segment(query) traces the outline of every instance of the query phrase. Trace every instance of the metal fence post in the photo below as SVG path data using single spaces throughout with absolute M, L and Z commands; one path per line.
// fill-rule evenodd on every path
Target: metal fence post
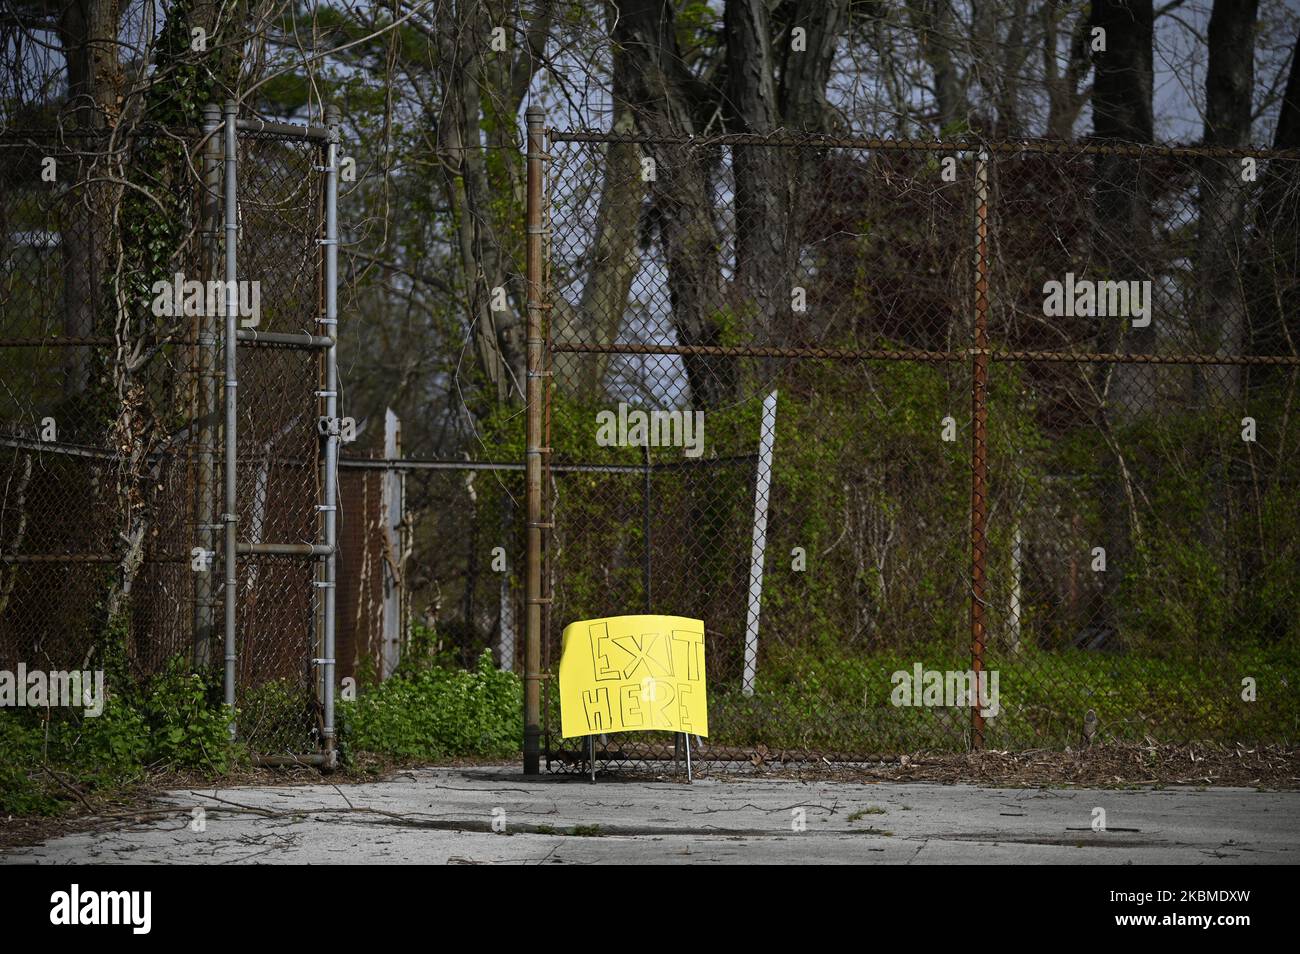
M 384 545 L 390 557 L 383 561 L 383 598 L 380 679 L 386 679 L 393 674 L 400 662 L 404 629 L 403 608 L 404 575 L 400 573 L 403 551 L 404 473 L 396 468 L 384 472 L 382 479 L 382 512 L 384 523 Z M 385 410 L 384 452 L 386 460 L 393 461 L 400 459 L 401 430 L 399 419 L 390 407 Z
M 532 105 L 526 112 L 527 132 L 527 227 L 526 268 L 527 304 L 526 468 L 527 540 L 526 559 L 526 616 L 524 706 L 524 774 L 531 775 L 540 773 L 540 675 L 542 612 L 542 403 L 543 399 L 542 246 L 543 228 L 542 205 L 543 110 Z
M 498 666 L 504 671 L 514 671 L 517 640 L 517 626 L 514 600 L 515 593 L 511 583 L 511 576 L 517 566 L 517 556 L 512 552 L 508 552 L 505 559 L 505 565 L 501 573 L 498 591 L 499 618 L 498 629 Z M 511 541 L 515 508 L 509 496 L 505 496 L 502 502 L 500 524 L 503 541 Z
M 237 142 L 237 103 L 229 99 L 224 105 L 225 137 L 225 268 L 226 276 L 224 357 L 225 361 L 224 506 L 223 510 L 225 583 L 224 596 L 224 703 L 233 710 L 236 694 L 236 666 L 237 528 L 236 524 L 237 406 L 236 317 L 238 313 L 237 266 L 237 236 L 238 230 L 236 166 Z M 230 729 L 231 739 L 235 738 L 237 727 L 232 714 Z
M 649 437 L 644 448 L 644 459 L 645 463 L 643 491 L 643 535 L 644 539 L 643 568 L 644 610 L 645 614 L 652 614 L 652 532 L 652 463 Z
M 752 697 L 756 683 L 758 648 L 765 560 L 767 518 L 772 478 L 772 464 L 777 412 L 778 391 L 774 390 L 766 396 L 763 404 L 756 471 L 749 579 L 747 598 L 746 631 L 744 651 L 744 664 L 741 687 L 743 695 Z
M 326 151 L 324 266 L 325 276 L 325 315 L 320 321 L 330 342 L 325 351 L 325 414 L 329 421 L 325 442 L 322 480 L 324 488 L 324 544 L 327 549 L 325 561 L 323 657 L 322 661 L 323 693 L 323 737 L 325 765 L 332 768 L 336 762 L 335 733 L 335 669 L 337 542 L 337 485 L 339 434 L 337 343 L 337 266 L 338 232 L 337 224 L 339 116 L 336 106 L 326 108 L 325 120 L 329 133 Z
M 975 172 L 975 316 L 972 355 L 972 477 L 971 522 L 972 554 L 970 627 L 974 697 L 971 701 L 971 747 L 982 750 L 984 742 L 984 726 L 979 687 L 984 666 L 986 577 L 987 483 L 987 401 L 989 360 L 987 329 L 988 287 L 988 226 L 987 151 L 981 149 L 977 158 Z
M 215 509 L 215 416 L 218 404 L 216 381 L 217 316 L 205 309 L 200 319 L 195 366 L 197 399 L 195 409 L 198 425 L 196 438 L 198 450 L 195 496 L 196 538 L 205 555 L 211 555 L 215 549 L 214 525 Z M 211 103 L 204 107 L 202 238 L 204 281 L 216 280 L 220 272 L 222 216 L 221 190 L 222 130 L 221 106 Z M 192 662 L 196 670 L 211 666 L 214 614 L 212 573 L 204 571 L 194 574 L 194 612 L 192 642 Z

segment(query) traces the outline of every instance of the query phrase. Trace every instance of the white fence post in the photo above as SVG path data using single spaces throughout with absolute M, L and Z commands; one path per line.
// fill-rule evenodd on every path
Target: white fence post
M 756 480 L 748 605 L 742 692 L 746 697 L 753 694 L 757 668 L 758 636 L 763 580 L 767 516 L 772 470 L 772 459 L 776 422 L 777 391 L 773 391 L 764 399 Z
M 383 563 L 382 658 L 381 678 L 390 677 L 400 663 L 403 631 L 400 567 L 404 551 L 402 537 L 402 523 L 404 504 L 404 473 L 395 467 L 385 471 L 382 486 L 382 516 L 387 556 Z M 385 459 L 391 462 L 400 458 L 400 420 L 390 407 L 385 414 Z
M 1011 570 L 1012 588 L 1010 600 L 1010 617 L 1009 621 L 1011 650 L 1019 653 L 1021 638 L 1021 570 L 1023 563 L 1023 545 L 1021 524 L 1018 517 L 1014 517 L 1012 548 L 1012 563 Z

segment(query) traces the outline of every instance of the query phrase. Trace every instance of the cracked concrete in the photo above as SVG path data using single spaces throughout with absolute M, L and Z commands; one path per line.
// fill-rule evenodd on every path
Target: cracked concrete
M 523 778 L 516 766 L 467 769 L 431 768 L 359 785 L 267 786 L 170 793 L 165 802 L 174 808 L 0 854 L 0 864 L 121 863 L 733 863 L 1127 863 L 1226 864 L 1300 862 L 1300 792 L 1260 792 L 1246 789 L 1080 790 L 1058 789 L 996 789 L 957 785 L 807 781 L 748 777 L 696 779 L 695 784 L 602 777 L 595 785 L 578 777 Z M 1107 831 L 1092 830 L 1096 808 L 1104 809 Z M 202 826 L 194 823 L 195 808 L 203 808 Z

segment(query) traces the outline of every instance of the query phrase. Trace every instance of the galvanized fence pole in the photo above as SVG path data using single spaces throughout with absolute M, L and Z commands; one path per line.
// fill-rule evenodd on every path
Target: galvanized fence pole
M 325 412 L 329 425 L 326 430 L 322 479 L 324 490 L 323 512 L 325 557 L 323 657 L 321 661 L 323 682 L 323 738 L 325 765 L 334 767 L 336 759 L 335 736 L 335 674 L 337 535 L 337 482 L 340 433 L 339 428 L 337 342 L 337 273 L 338 234 L 337 217 L 339 134 L 339 116 L 336 106 L 326 108 L 326 125 L 329 132 L 326 149 L 325 178 L 325 236 L 322 242 L 324 249 L 325 314 L 320 320 L 329 343 L 325 351 Z
M 554 477 L 553 455 L 548 452 L 542 459 L 541 511 L 546 525 L 542 539 L 540 566 L 541 576 L 541 671 L 548 675 L 541 683 L 542 725 L 548 772 L 551 767 L 552 739 L 552 716 L 551 676 L 555 671 L 551 658 L 554 602 L 554 568 L 552 564 L 552 546 L 556 524 L 555 511 L 556 495 Z M 542 241 L 540 265 L 542 309 L 550 309 L 552 288 L 551 253 L 551 185 L 546 164 L 551 161 L 549 135 L 544 128 L 541 134 L 542 156 L 540 196 Z M 543 387 L 543 406 L 541 414 L 542 446 L 549 449 L 552 445 L 552 432 L 554 388 Z M 554 382 L 553 325 L 548 319 L 543 326 L 543 381 Z
M 986 594 L 987 500 L 987 409 L 989 360 L 987 326 L 988 294 L 988 191 L 987 174 L 988 152 L 980 149 L 975 168 L 975 302 L 972 380 L 972 471 L 971 530 L 972 547 L 970 620 L 972 669 L 974 696 L 971 700 L 971 748 L 983 749 L 985 728 L 979 689 L 984 666 L 984 653 L 986 634 L 985 606 Z
M 203 309 L 195 356 L 197 437 L 198 451 L 195 496 L 196 541 L 207 560 L 215 552 L 215 415 L 219 401 L 216 383 L 217 316 Z M 204 281 L 217 280 L 221 267 L 222 204 L 221 199 L 222 126 L 221 107 L 214 103 L 204 106 L 202 222 Z M 205 571 L 194 573 L 194 607 L 192 645 L 192 663 L 196 670 L 205 670 L 211 665 L 214 615 L 212 574 Z
M 527 296 L 526 477 L 527 537 L 526 564 L 526 610 L 524 706 L 524 774 L 538 774 L 540 770 L 540 670 L 542 631 L 542 454 L 543 349 L 542 290 L 542 250 L 543 230 L 542 201 L 543 111 L 534 105 L 527 110 L 527 217 L 526 278 Z
M 237 102 L 228 100 L 224 105 L 225 161 L 224 202 L 225 206 L 225 269 L 226 275 L 224 355 L 225 359 L 224 504 L 223 508 L 225 585 L 224 592 L 224 703 L 233 710 L 235 704 L 237 645 L 236 641 L 237 549 L 236 473 L 237 461 L 237 340 L 236 317 L 238 313 L 237 268 L 237 240 L 238 226 L 236 178 L 237 152 Z M 235 739 L 237 728 L 233 715 L 230 725 L 230 738 Z

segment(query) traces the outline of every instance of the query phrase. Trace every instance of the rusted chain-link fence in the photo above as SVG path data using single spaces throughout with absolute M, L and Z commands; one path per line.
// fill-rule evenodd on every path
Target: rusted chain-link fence
M 129 661 L 136 671 L 154 672 L 171 653 L 190 653 L 192 594 L 169 600 L 162 595 L 190 579 L 183 539 L 188 514 L 183 485 L 193 446 L 187 434 L 163 434 L 152 409 L 182 399 L 191 354 L 183 342 L 162 338 L 136 354 L 103 297 L 111 267 L 124 257 L 100 230 L 112 177 L 127 146 L 84 134 L 14 133 L 0 141 L 0 515 L 0 656 L 11 671 L 20 661 L 33 669 L 81 669 L 92 654 L 86 634 L 95 628 L 114 589 L 118 558 L 136 559 L 135 611 L 151 630 L 148 639 L 132 632 Z M 184 217 L 177 225 L 173 260 L 182 271 L 197 261 L 198 249 Z M 193 215 L 198 197 L 193 180 L 179 177 L 171 196 L 181 216 Z M 144 538 L 132 538 L 131 512 L 168 510 L 168 517 L 152 521 Z M 114 449 L 124 441 L 136 442 L 134 459 L 125 460 Z M 154 148 L 157 140 L 143 136 L 136 148 Z M 141 354 L 131 374 L 122 370 Z
M 375 457 L 351 456 L 343 461 L 341 477 L 345 509 L 341 547 L 344 562 L 340 586 L 340 674 L 367 680 L 390 676 L 404 657 L 417 666 L 434 661 L 471 669 L 487 651 L 499 668 L 519 671 L 523 646 L 523 618 L 519 585 L 524 565 L 521 467 L 517 462 L 419 459 L 386 459 Z M 386 658 L 377 635 L 383 631 L 390 641 Z M 385 493 L 385 481 L 401 484 Z M 395 514 L 389 500 L 399 500 Z
M 322 561 L 298 552 L 321 541 L 326 354 L 324 259 L 327 132 L 319 127 L 272 126 L 209 112 L 209 130 L 146 130 L 110 136 L 6 131 L 0 145 L 0 669 L 109 669 L 120 656 L 130 678 L 155 676 L 175 658 L 236 690 L 239 735 L 258 755 L 318 754 L 323 731 Z M 233 654 L 223 621 L 226 514 L 234 518 L 238 551 Z M 230 243 L 237 245 L 238 367 L 233 380 L 227 370 L 226 286 Z M 226 397 L 237 393 L 234 512 L 224 500 Z M 237 171 L 236 208 L 228 207 L 226 177 Z M 237 124 L 233 154 L 227 154 L 226 123 Z M 226 662 L 234 662 L 234 683 L 222 673 Z M 155 281 L 172 286 L 160 298 Z
M 561 629 L 575 619 L 651 611 L 705 620 L 711 733 L 696 755 L 719 764 L 801 758 L 847 760 L 920 749 L 1061 747 L 1108 739 L 1292 741 L 1300 728 L 1300 582 L 1297 409 L 1300 160 L 1291 155 L 1148 147 L 989 142 L 935 143 L 741 136 L 674 142 L 591 133 L 550 133 L 545 159 L 547 404 L 544 415 L 544 686 L 558 670 Z M 600 764 L 671 756 L 674 742 L 663 734 L 598 740 Z M 581 765 L 585 744 L 559 737 L 557 693 L 547 688 L 542 746 L 551 768 Z

